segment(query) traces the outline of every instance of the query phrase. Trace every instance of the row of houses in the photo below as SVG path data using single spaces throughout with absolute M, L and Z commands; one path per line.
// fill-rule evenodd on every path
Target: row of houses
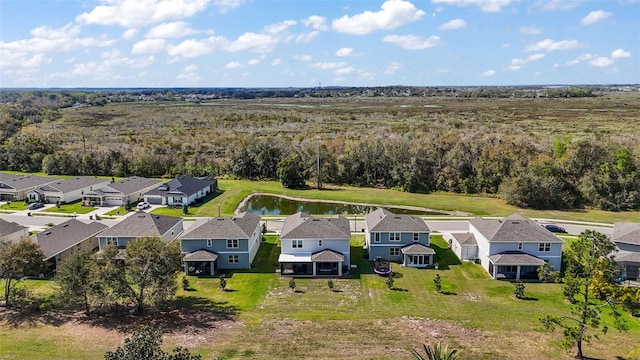
M 247 269 L 251 267 L 262 241 L 261 219 L 256 215 L 245 212 L 235 216 L 198 219 L 185 230 L 183 218 L 151 214 L 139 211 L 110 227 L 98 222 L 88 222 L 72 219 L 30 237 L 41 245 L 46 257 L 54 266 L 74 252 L 84 249 L 100 251 L 110 244 L 124 250 L 130 241 L 140 237 L 159 237 L 167 242 L 180 241 L 185 272 L 191 275 L 213 275 L 218 269 Z M 517 214 L 500 219 L 475 218 L 468 221 L 468 231 L 443 234 L 450 248 L 461 260 L 472 261 L 481 265 L 493 279 L 524 279 L 537 277 L 537 268 L 547 262 L 559 271 L 562 260 L 562 240 L 535 222 Z M 346 276 L 351 268 L 351 232 L 349 220 L 342 216 L 316 217 L 300 212 L 285 218 L 280 234 L 281 248 L 278 271 L 283 275 L 312 277 L 321 276 Z M 430 242 L 431 230 L 423 220 L 414 216 L 394 214 L 380 207 L 365 216 L 365 246 L 369 260 L 384 260 L 397 263 L 403 266 L 424 268 L 434 266 L 435 251 Z M 615 223 L 612 238 L 618 248 L 614 258 L 624 267 L 622 277 L 637 279 L 640 262 L 640 223 Z M 0 238 L 15 240 L 27 236 L 25 227 L 0 219 Z
M 24 200 L 48 203 L 69 203 L 80 200 L 87 206 L 122 206 L 128 203 L 133 204 L 139 201 L 144 201 L 152 204 L 180 206 L 185 204 L 189 205 L 214 192 L 217 188 L 217 180 L 209 177 L 201 178 L 194 178 L 187 176 L 180 176 L 167 182 L 135 176 L 118 181 L 104 179 L 95 177 L 81 176 L 63 179 L 49 177 L 29 175 L 17 175 L 0 172 L 0 201 L 19 201 Z

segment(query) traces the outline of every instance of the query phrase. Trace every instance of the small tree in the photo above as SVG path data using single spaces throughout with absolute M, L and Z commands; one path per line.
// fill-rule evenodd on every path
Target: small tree
M 559 272 L 555 270 L 553 266 L 546 262 L 545 263 L 537 268 L 537 270 L 538 278 L 545 283 L 554 283 L 558 281 L 560 276 Z
M 613 260 L 612 254 L 616 247 L 605 235 L 595 231 L 588 230 L 579 235 L 579 239 L 571 243 L 564 256 L 567 264 L 564 280 L 564 294 L 572 305 L 571 312 L 574 316 L 558 316 L 548 315 L 540 320 L 548 330 L 553 330 L 557 327 L 564 329 L 564 346 L 568 348 L 575 346 L 577 350 L 576 358 L 584 359 L 583 344 L 598 336 L 587 333 L 589 328 L 598 329 L 606 333 L 609 327 L 604 323 L 601 314 L 602 308 L 607 307 L 611 308 L 614 316 L 614 326 L 620 330 L 625 329 L 619 320 L 619 314 L 614 307 L 614 303 L 609 299 L 598 300 L 594 295 L 592 287 L 595 279 L 599 277 L 613 281 L 614 276 L 601 277 L 602 274 L 611 274 L 616 272 L 617 266 Z
M 525 297 L 525 286 L 523 282 L 521 281 L 516 281 L 514 285 L 515 285 L 514 293 L 513 294 L 515 298 L 520 299 L 524 299 Z
M 329 279 L 327 283 L 328 287 L 332 292 L 334 288 L 334 284 L 332 280 L 332 279 Z
M 293 291 L 295 291 L 296 285 L 296 283 L 294 279 L 292 279 L 294 278 L 290 279 L 289 284 L 289 288 Z
M 219 278 L 219 286 L 221 291 L 225 291 L 226 290 L 227 282 L 224 274 L 221 274 Z
M 392 271 L 388 276 L 386 282 L 386 286 L 387 284 L 388 289 L 393 290 L 394 286 L 394 274 Z
M 127 200 L 124 207 L 127 212 L 131 210 L 132 209 L 132 205 L 129 199 L 127 199 Z
M 182 279 L 182 286 L 183 290 L 188 290 L 190 287 L 190 283 L 187 277 L 185 276 L 183 276 Z
M 4 301 L 6 306 L 10 306 L 12 291 L 20 280 L 26 276 L 36 276 L 46 271 L 48 264 L 42 260 L 44 256 L 39 244 L 27 239 L 21 239 L 17 242 L 13 242 L 0 240 L 0 279 L 4 280 Z
M 119 348 L 115 351 L 106 351 L 104 358 L 106 360 L 201 360 L 201 355 L 191 355 L 188 349 L 180 347 L 176 347 L 171 354 L 161 350 L 162 338 L 160 332 L 146 325 L 140 330 L 134 332 L 130 338 L 125 339 L 124 346 Z
M 56 271 L 56 275 L 54 279 L 58 286 L 58 297 L 60 301 L 66 304 L 75 304 L 80 303 L 84 305 L 86 315 L 90 314 L 92 298 L 96 295 L 95 290 L 100 279 L 97 275 L 97 266 L 94 256 L 88 251 L 84 251 L 74 253 L 57 267 Z
M 456 349 L 449 349 L 448 345 L 442 348 L 441 343 L 437 343 L 434 347 L 424 344 L 423 345 L 424 355 L 414 349 L 410 349 L 415 359 L 420 360 L 453 360 L 457 359 L 459 351 Z
M 187 204 L 183 204 L 182 209 L 182 213 L 185 215 L 189 214 L 188 213 L 188 206 Z
M 297 188 L 301 187 L 305 185 L 304 176 L 304 163 L 298 154 L 294 154 L 289 156 L 282 159 L 277 165 L 277 174 L 283 186 L 287 188 Z
M 439 274 L 436 274 L 436 276 L 433 281 L 434 281 L 436 291 L 439 293 L 443 292 L 442 291 L 441 278 Z

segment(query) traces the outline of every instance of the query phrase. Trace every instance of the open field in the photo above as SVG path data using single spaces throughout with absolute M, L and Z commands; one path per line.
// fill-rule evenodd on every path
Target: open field
M 334 291 L 329 290 L 325 279 L 297 279 L 296 293 L 288 289 L 288 278 L 280 278 L 273 272 L 279 252 L 278 242 L 272 237 L 261 247 L 256 263 L 258 267 L 250 271 L 227 273 L 229 292 L 219 292 L 217 278 L 190 278 L 192 291 L 179 291 L 176 305 L 185 309 L 148 317 L 103 318 L 89 319 L 73 314 L 58 314 L 50 312 L 22 317 L 3 311 L 0 336 L 4 358 L 57 359 L 99 358 L 107 350 L 115 348 L 138 323 L 153 323 L 165 327 L 165 347 L 187 346 L 207 359 L 218 357 L 225 359 L 283 359 L 314 358 L 411 359 L 410 349 L 438 341 L 462 348 L 462 359 L 547 359 L 570 358 L 560 346 L 561 333 L 543 332 L 537 318 L 547 314 L 568 314 L 568 307 L 563 299 L 560 284 L 526 283 L 526 300 L 515 300 L 512 296 L 514 286 L 508 282 L 494 281 L 477 265 L 459 263 L 440 237 L 434 235 L 433 244 L 440 267 L 437 271 L 394 267 L 398 275 L 393 290 L 387 289 L 383 278 L 371 273 L 370 264 L 363 258 L 362 237 L 352 240 L 352 261 L 359 266 L 350 279 L 336 279 Z M 624 316 L 630 331 L 622 333 L 613 330 L 586 348 L 586 354 L 595 358 L 610 359 L 628 354 L 640 336 L 640 320 Z M 51 291 L 51 281 L 30 282 L 40 293 Z M 434 292 L 433 278 L 437 272 L 442 276 L 444 294 Z

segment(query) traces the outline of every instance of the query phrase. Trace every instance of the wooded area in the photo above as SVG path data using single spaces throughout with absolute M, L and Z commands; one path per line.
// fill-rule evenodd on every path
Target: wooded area
M 291 163 L 291 159 L 301 162 L 301 177 L 315 184 L 319 151 L 321 182 L 365 186 L 382 186 L 403 191 L 427 193 L 437 191 L 501 196 L 512 205 L 540 209 L 565 209 L 591 206 L 607 210 L 640 209 L 640 158 L 640 93 L 583 89 L 421 89 L 329 89 L 321 97 L 319 92 L 221 92 L 216 94 L 155 92 L 63 92 L 3 91 L 0 115 L 2 150 L 0 154 L 0 169 L 61 175 L 146 176 L 207 175 L 254 179 L 279 179 L 278 163 Z

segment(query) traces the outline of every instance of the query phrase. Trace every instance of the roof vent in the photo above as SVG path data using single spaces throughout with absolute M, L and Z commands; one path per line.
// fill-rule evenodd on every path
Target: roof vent
M 63 227 L 68 227 L 69 224 L 64 224 Z
M 394 216 L 394 219 L 398 219 L 398 220 L 402 218 L 399 216 Z
M 518 221 L 512 221 L 512 224 L 520 224 L 520 222 Z
M 49 231 L 45 233 L 45 235 L 49 235 L 52 233 Z
M 219 221 L 223 221 L 225 219 L 221 217 L 218 218 L 215 218 Z
M 321 220 L 319 219 L 314 219 L 316 218 L 312 219 L 312 221 L 316 222 Z

